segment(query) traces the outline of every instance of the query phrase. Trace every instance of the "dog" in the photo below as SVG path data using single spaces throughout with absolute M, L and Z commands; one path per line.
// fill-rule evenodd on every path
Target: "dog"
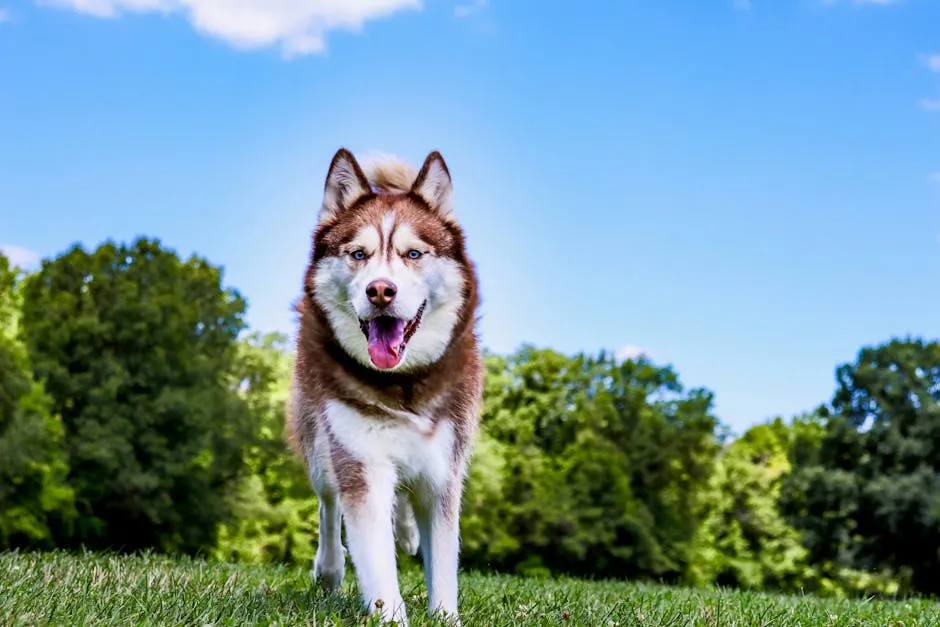
M 465 235 L 455 215 L 451 174 L 440 152 L 430 152 L 419 169 L 395 157 L 383 156 L 361 164 L 351 152 L 341 147 L 330 162 L 303 286 L 305 295 L 296 304 L 299 322 L 286 430 L 293 447 L 304 459 L 312 487 L 319 499 L 319 538 L 312 576 L 327 589 L 335 592 L 344 578 L 346 549 L 341 542 L 341 525 L 345 524 L 348 552 L 356 572 L 365 609 L 383 619 L 407 626 L 407 616 L 398 581 L 396 546 L 414 556 L 420 548 L 428 590 L 430 613 L 442 613 L 458 623 L 459 521 L 463 488 L 478 428 L 485 369 L 477 331 L 479 288 L 475 266 L 468 255 Z

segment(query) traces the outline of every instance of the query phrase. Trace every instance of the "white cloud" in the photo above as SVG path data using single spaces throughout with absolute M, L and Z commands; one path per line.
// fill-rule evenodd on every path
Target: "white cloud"
M 930 71 L 936 73 L 940 73 L 940 54 L 922 54 L 920 56 L 922 64 Z M 920 100 L 920 105 L 922 109 L 932 112 L 940 111 L 940 98 L 925 98 Z
M 327 33 L 335 30 L 359 31 L 367 21 L 385 17 L 403 10 L 420 10 L 423 0 L 36 0 L 40 5 L 54 5 L 101 18 L 112 18 L 126 12 L 182 13 L 198 32 L 222 40 L 239 49 L 254 49 L 279 45 L 285 58 L 325 51 Z
M 940 98 L 935 99 L 931 99 L 925 98 L 920 101 L 920 104 L 923 109 L 929 111 L 940 111 Z
M 488 4 L 488 0 L 474 0 L 467 4 L 457 6 L 454 10 L 454 15 L 459 18 L 465 18 L 486 8 Z
M 0 252 L 9 260 L 11 265 L 25 270 L 33 267 L 40 261 L 40 256 L 36 253 L 23 247 L 12 245 L 5 245 L 0 245 Z
M 618 361 L 633 360 L 643 356 L 649 357 L 649 353 L 648 349 L 639 346 L 628 344 L 623 346 L 616 352 L 615 356 Z

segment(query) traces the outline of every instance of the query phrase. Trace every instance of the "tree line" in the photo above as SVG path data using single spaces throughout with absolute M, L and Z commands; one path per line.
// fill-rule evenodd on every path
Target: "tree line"
M 470 472 L 461 523 L 463 568 L 539 577 L 565 575 L 834 594 L 936 594 L 940 583 L 940 344 L 906 336 L 861 348 L 854 361 L 837 366 L 833 396 L 808 413 L 763 422 L 732 438 L 713 412 L 713 394 L 705 388 L 686 389 L 674 369 L 642 358 L 622 361 L 607 353 L 568 355 L 527 345 L 508 355 L 487 354 L 483 427 Z M 299 461 L 287 452 L 282 431 L 292 349 L 283 335 L 254 333 L 245 322 L 246 299 L 223 283 L 223 270 L 197 255 L 184 259 L 155 239 L 141 238 L 129 243 L 105 242 L 92 251 L 77 245 L 25 275 L 0 254 L 0 549 L 153 550 L 230 561 L 310 565 L 317 535 L 317 503 Z

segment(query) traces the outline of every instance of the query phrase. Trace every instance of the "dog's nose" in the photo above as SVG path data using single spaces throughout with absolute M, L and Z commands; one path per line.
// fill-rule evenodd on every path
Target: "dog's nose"
M 380 307 L 388 306 L 393 300 L 397 292 L 395 284 L 390 281 L 384 280 L 375 280 L 368 284 L 366 290 L 366 294 L 370 302 L 374 305 Z

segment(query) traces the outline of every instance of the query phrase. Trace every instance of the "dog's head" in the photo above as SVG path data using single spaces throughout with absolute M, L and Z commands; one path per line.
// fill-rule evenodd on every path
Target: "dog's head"
M 337 340 L 349 354 L 365 365 L 381 370 L 405 370 L 434 363 L 445 351 L 467 301 L 470 264 L 465 253 L 463 235 L 453 215 L 451 177 L 441 154 L 430 152 L 420 170 L 392 158 L 377 160 L 364 169 L 350 152 L 341 148 L 335 155 L 327 173 L 323 202 L 314 236 L 312 261 L 306 287 L 308 293 L 326 314 Z

